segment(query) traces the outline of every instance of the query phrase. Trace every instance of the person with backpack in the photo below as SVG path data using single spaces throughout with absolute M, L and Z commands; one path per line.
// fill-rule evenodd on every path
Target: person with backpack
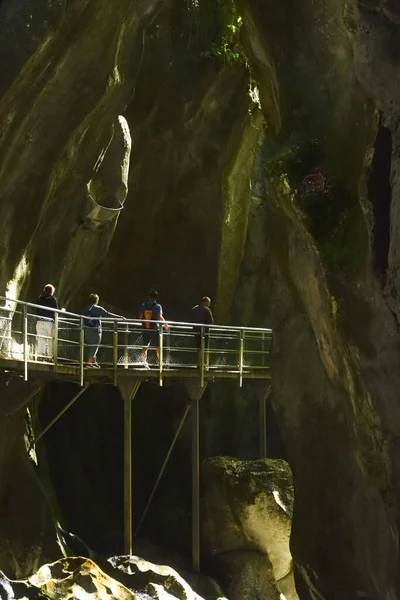
M 47 358 L 54 359 L 53 353 L 54 343 L 54 311 L 44 309 L 47 308 L 51 308 L 58 309 L 58 305 L 56 297 L 54 296 L 55 288 L 52 284 L 46 284 L 41 294 L 37 299 L 36 304 L 46 308 L 37 308 L 36 313 L 38 318 L 36 323 L 37 341 L 37 356 L 41 358 Z
M 97 353 L 101 342 L 102 334 L 102 326 L 100 317 L 120 319 L 126 320 L 125 317 L 110 312 L 98 305 L 99 297 L 96 293 L 89 296 L 90 303 L 83 309 L 84 321 L 85 355 L 85 360 L 87 360 L 87 367 L 92 368 L 100 368 L 100 366 L 97 362 Z
M 164 321 L 163 328 L 167 330 L 168 326 L 163 315 L 163 310 L 161 304 L 158 303 L 158 292 L 155 290 L 151 290 L 149 294 L 149 300 L 143 303 L 139 312 L 139 319 L 143 319 L 142 328 L 143 326 L 142 343 L 142 357 L 145 368 L 150 368 L 147 361 L 147 355 L 149 347 L 152 345 L 156 347 L 156 355 L 159 360 L 159 328 L 156 323 L 149 322 L 151 321 Z
M 210 308 L 211 300 L 208 296 L 204 296 L 199 304 L 194 306 L 191 311 L 191 317 L 190 319 L 192 323 L 198 323 L 204 325 L 210 325 L 214 324 L 214 320 L 212 312 Z M 193 327 L 195 339 L 195 346 L 198 352 L 198 366 L 200 366 L 201 356 L 201 336 L 202 326 Z M 204 337 L 205 335 L 205 364 L 208 368 L 209 360 L 209 338 L 208 327 L 205 327 Z

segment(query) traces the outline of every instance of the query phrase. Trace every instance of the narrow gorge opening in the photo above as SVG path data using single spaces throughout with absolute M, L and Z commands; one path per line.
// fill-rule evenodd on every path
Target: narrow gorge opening
M 372 206 L 374 221 L 372 232 L 373 265 L 375 270 L 380 276 L 385 277 L 386 272 L 388 265 L 388 254 L 390 238 L 390 218 L 391 196 L 391 184 L 390 180 L 392 152 L 392 138 L 390 130 L 383 125 L 381 117 L 374 146 L 374 152 L 368 184 L 368 195 Z

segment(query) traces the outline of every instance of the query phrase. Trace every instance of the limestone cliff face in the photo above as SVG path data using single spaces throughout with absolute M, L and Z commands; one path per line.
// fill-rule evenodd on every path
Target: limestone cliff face
M 244 41 L 259 87 L 264 116 L 272 134 L 265 144 L 265 199 L 258 212 L 268 241 L 268 250 L 255 262 L 251 231 L 245 260 L 252 268 L 249 276 L 243 272 L 242 285 L 244 296 L 248 280 L 269 280 L 263 307 L 255 306 L 254 316 L 270 311 L 276 340 L 273 378 L 274 396 L 295 481 L 296 490 L 292 542 L 299 592 L 302 598 L 398 598 L 399 461 L 398 456 L 399 416 L 398 407 L 399 359 L 397 262 L 398 192 L 396 136 L 397 130 L 398 92 L 394 75 L 399 69 L 397 50 L 399 28 L 398 9 L 388 2 L 327 2 L 269 3 L 268 19 L 265 15 L 265 3 L 255 0 L 243 0 Z M 377 107 L 382 115 L 377 124 Z
M 6 73 L 9 85 L 2 98 L 0 107 L 2 130 L 0 143 L 2 192 L 1 219 L 1 288 L 17 294 L 23 286 L 26 291 L 31 283 L 35 289 L 39 280 L 56 280 L 64 289 L 65 297 L 83 283 L 105 253 L 117 220 L 106 221 L 100 231 L 92 232 L 85 222 L 86 186 L 98 173 L 115 130 L 114 124 L 130 99 L 143 45 L 143 31 L 162 1 L 105 3 L 89 1 L 45 4 L 40 8 L 34 3 L 2 3 L 2 30 L 0 42 L 3 59 L 8 64 Z M 10 31 L 16 34 L 10 49 Z M 85 265 L 79 258 L 83 251 L 85 255 Z M 74 274 L 69 273 L 74 262 Z

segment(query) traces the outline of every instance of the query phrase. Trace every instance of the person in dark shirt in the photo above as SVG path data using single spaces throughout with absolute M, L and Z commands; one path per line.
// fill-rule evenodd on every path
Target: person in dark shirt
M 101 342 L 102 334 L 102 328 L 101 317 L 121 319 L 126 320 L 125 317 L 110 312 L 98 305 L 99 297 L 97 294 L 91 294 L 89 298 L 90 302 L 84 309 L 82 314 L 86 317 L 84 321 L 85 351 L 85 358 L 87 361 L 87 366 L 91 368 L 100 368 L 100 366 L 97 362 L 97 353 Z
M 46 310 L 46 308 L 51 308 L 58 309 L 58 305 L 56 297 L 54 296 L 55 288 L 52 284 L 47 284 L 38 298 L 36 302 L 39 306 L 36 310 L 37 317 L 38 317 L 36 325 L 37 339 L 37 357 L 54 359 L 53 353 L 54 349 L 54 311 L 50 310 Z
M 212 312 L 210 308 L 211 300 L 208 296 L 204 296 L 199 304 L 193 307 L 191 313 L 191 322 L 206 325 L 210 325 L 214 324 L 214 320 Z M 201 327 L 194 327 L 195 337 L 195 346 L 198 351 L 198 364 L 200 367 L 201 357 Z M 205 327 L 205 363 L 208 367 L 209 359 L 209 338 L 208 327 Z
M 159 329 L 156 323 L 152 323 L 148 321 L 164 321 L 163 328 L 167 330 L 168 326 L 163 315 L 163 310 L 161 304 L 158 303 L 158 292 L 155 290 L 151 290 L 149 294 L 149 300 L 141 305 L 138 318 L 143 320 L 142 349 L 142 357 L 145 368 L 150 368 L 147 361 L 147 355 L 150 345 L 156 346 L 156 355 L 159 360 Z

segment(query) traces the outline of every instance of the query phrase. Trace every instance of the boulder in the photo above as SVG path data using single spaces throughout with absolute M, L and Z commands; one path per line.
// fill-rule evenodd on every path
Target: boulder
M 108 561 L 99 559 L 100 566 L 90 559 L 83 557 L 67 557 L 50 564 L 43 565 L 33 576 L 23 581 L 12 581 L 0 572 L 0 599 L 5 600 L 21 600 L 28 598 L 32 600 L 61 600 L 66 599 L 77 600 L 89 598 L 96 600 L 116 599 L 121 600 L 202 600 L 176 571 L 170 567 L 154 564 L 135 556 L 112 557 Z
M 222 587 L 231 600 L 249 600 L 256 598 L 263 600 L 278 600 L 283 597 L 287 600 L 294 600 L 298 598 L 294 584 L 289 543 L 293 505 L 293 488 L 291 471 L 287 463 L 282 460 L 265 459 L 253 461 L 242 461 L 231 457 L 219 456 L 203 461 L 203 478 L 205 489 L 202 505 L 202 542 L 205 555 L 221 581 Z

